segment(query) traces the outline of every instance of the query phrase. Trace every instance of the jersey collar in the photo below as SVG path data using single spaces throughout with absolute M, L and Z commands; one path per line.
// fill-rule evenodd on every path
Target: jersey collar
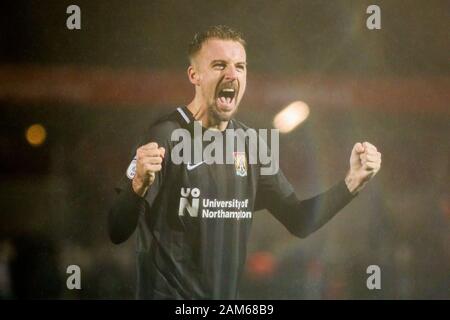
M 194 116 L 191 112 L 187 107 L 188 106 L 181 106 L 183 107 L 178 107 L 177 110 L 182 117 L 186 123 L 192 125 L 195 120 Z M 233 121 L 233 119 L 231 119 L 228 123 L 227 128 L 225 129 L 229 129 L 234 128 Z

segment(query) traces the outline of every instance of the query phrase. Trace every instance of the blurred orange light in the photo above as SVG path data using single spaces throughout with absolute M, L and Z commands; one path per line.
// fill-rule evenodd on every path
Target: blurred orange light
M 27 128 L 27 129 L 25 134 L 27 142 L 31 145 L 36 147 L 41 145 L 45 142 L 47 134 L 44 126 L 40 124 L 34 124 Z
M 278 129 L 282 133 L 287 133 L 291 131 L 299 125 L 306 120 L 309 115 L 309 109 L 308 105 L 304 102 L 300 101 L 295 101 L 290 104 L 277 114 L 274 119 L 273 123 L 275 128 Z
M 247 271 L 249 272 L 249 276 L 253 278 L 260 278 L 265 277 L 272 276 L 276 268 L 276 263 L 275 258 L 272 253 L 268 252 L 256 252 L 249 256 L 247 267 Z

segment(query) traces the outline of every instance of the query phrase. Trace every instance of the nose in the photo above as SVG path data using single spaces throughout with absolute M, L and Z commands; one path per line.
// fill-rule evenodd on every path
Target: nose
M 229 65 L 225 70 L 225 79 L 228 80 L 236 80 L 238 78 L 238 74 L 235 66 L 233 65 Z

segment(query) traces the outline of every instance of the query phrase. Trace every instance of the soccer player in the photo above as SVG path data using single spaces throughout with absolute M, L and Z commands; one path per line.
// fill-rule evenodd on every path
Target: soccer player
M 247 243 L 254 210 L 267 209 L 295 236 L 303 238 L 320 228 L 356 196 L 365 185 L 380 169 L 381 155 L 373 145 L 367 142 L 354 144 L 350 158 L 350 167 L 346 176 L 328 190 L 310 199 L 299 200 L 281 170 L 273 174 L 262 174 L 260 161 L 252 164 L 249 160 L 249 142 L 243 136 L 235 136 L 236 141 L 241 139 L 245 146 L 244 150 L 233 150 L 234 163 L 208 163 L 204 160 L 195 162 L 187 153 L 188 163 L 176 161 L 173 155 L 179 141 L 173 141 L 173 132 L 187 133 L 193 137 L 196 131 L 195 124 L 201 121 L 201 133 L 217 137 L 230 130 L 249 129 L 233 117 L 245 92 L 247 72 L 245 42 L 239 33 L 226 26 L 214 26 L 195 36 L 189 47 L 188 79 L 195 86 L 195 96 L 187 106 L 178 107 L 170 114 L 152 125 L 131 157 L 131 162 L 123 178 L 116 187 L 117 196 L 108 216 L 108 229 L 111 240 L 117 244 L 125 242 L 137 228 L 137 297 L 149 299 L 234 299 L 238 297 L 239 282 L 245 264 Z M 222 148 L 227 149 L 226 142 Z

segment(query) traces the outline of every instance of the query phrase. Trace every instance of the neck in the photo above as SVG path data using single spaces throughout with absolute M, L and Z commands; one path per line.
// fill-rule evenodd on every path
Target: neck
M 204 128 L 209 129 L 213 129 L 223 131 L 228 127 L 228 121 L 221 121 L 216 119 L 208 112 L 208 108 L 206 104 L 201 103 L 194 98 L 194 99 L 187 107 L 189 111 L 193 114 L 196 121 L 201 121 Z

